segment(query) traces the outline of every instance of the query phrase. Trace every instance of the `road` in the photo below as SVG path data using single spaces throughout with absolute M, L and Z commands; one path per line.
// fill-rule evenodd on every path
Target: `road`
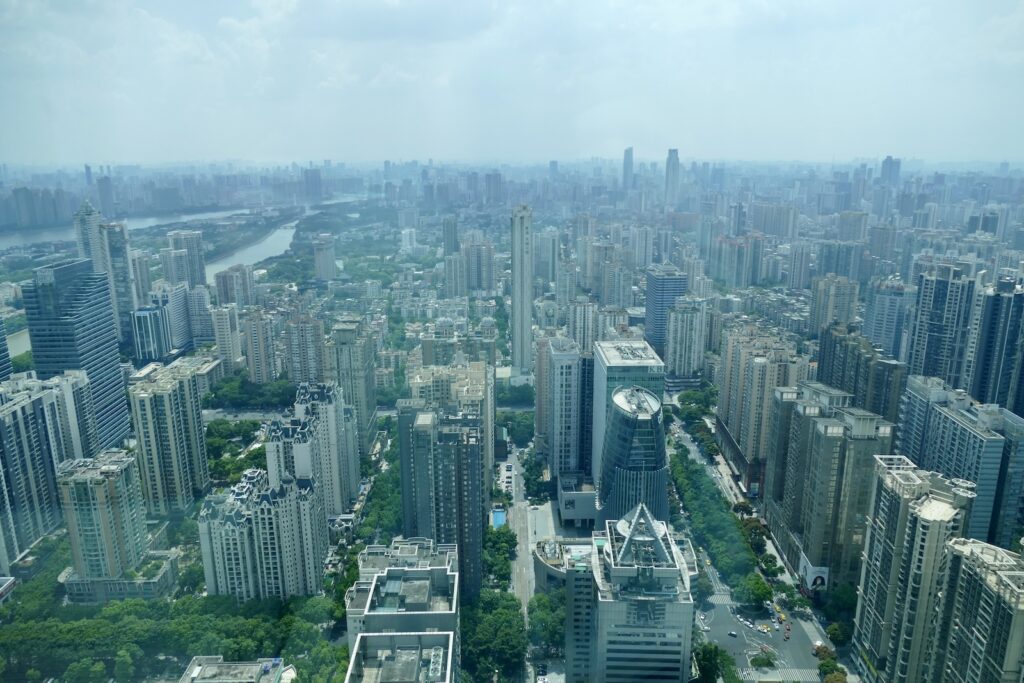
M 706 609 L 698 609 L 696 627 L 704 632 L 705 638 L 726 650 L 735 659 L 740 675 L 744 680 L 779 679 L 787 681 L 819 682 L 818 661 L 813 653 L 815 641 L 829 642 L 819 624 L 812 619 L 803 619 L 787 614 L 791 628 L 790 639 L 786 642 L 783 629 L 776 631 L 766 609 L 752 619 L 753 627 L 746 626 L 735 613 L 738 607 L 732 598 L 729 588 L 721 578 L 703 549 L 698 549 L 698 561 L 706 571 L 715 591 Z M 705 465 L 707 471 L 727 499 L 735 503 L 742 495 L 728 476 L 723 476 L 718 466 L 707 463 L 689 435 L 675 424 L 669 439 L 676 439 L 688 448 L 690 459 Z M 772 652 L 776 658 L 776 667 L 772 669 L 755 669 L 750 666 L 749 659 L 764 649 Z M 771 629 L 766 635 L 755 628 L 761 624 L 768 625 Z M 857 678 L 851 674 L 849 681 L 853 683 Z M 784 577 L 790 583 L 793 577 Z
M 238 420 L 271 421 L 276 419 L 280 419 L 282 415 L 282 411 L 278 410 L 270 411 L 240 411 L 217 409 L 202 409 L 204 425 L 217 419 Z
M 532 553 L 533 541 L 536 531 L 531 524 L 530 504 L 525 497 L 522 466 L 519 460 L 520 449 L 514 449 L 507 462 L 512 464 L 514 473 L 513 482 L 512 506 L 508 512 L 507 521 L 517 536 L 517 550 L 512 570 L 512 590 L 521 602 L 525 619 L 527 619 L 527 607 L 535 588 L 535 580 L 532 563 Z M 533 681 L 535 677 L 531 663 L 528 659 L 525 663 L 524 681 Z

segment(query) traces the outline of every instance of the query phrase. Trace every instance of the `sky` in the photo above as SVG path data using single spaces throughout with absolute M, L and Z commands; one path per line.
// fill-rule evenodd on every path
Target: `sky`
M 678 147 L 681 158 L 830 161 L 891 155 L 933 161 L 1024 160 L 1024 0 L 251 0 L 0 0 L 0 162 L 24 164 L 143 163 L 226 160 L 367 162 L 385 159 L 478 162 L 538 162 L 619 156 L 631 144 L 638 160 L 664 160 L 666 148 Z

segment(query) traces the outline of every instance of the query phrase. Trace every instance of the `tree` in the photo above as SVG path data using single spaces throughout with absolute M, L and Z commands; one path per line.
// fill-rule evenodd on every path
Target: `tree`
M 835 652 L 831 648 L 823 644 L 816 647 L 813 654 L 820 660 L 824 661 L 837 658 Z
M 562 650 L 565 641 L 566 593 L 564 588 L 547 593 L 538 593 L 531 598 L 528 606 L 529 622 L 529 637 L 532 644 L 554 651 Z
M 842 622 L 832 622 L 826 629 L 826 634 L 833 643 L 837 645 L 843 645 L 850 641 L 850 635 L 848 627 Z
M 134 679 L 135 673 L 135 668 L 130 654 L 125 650 L 120 650 L 115 657 L 114 664 L 114 678 L 120 683 L 127 683 Z
M 765 601 L 770 600 L 773 595 L 772 589 L 759 574 L 752 572 L 745 577 L 742 582 L 734 591 L 734 595 L 739 602 L 752 607 L 761 607 Z
M 702 569 L 699 573 L 695 586 L 695 597 L 698 603 L 703 604 L 709 600 L 714 593 L 714 587 L 711 581 L 705 572 Z
M 700 683 L 716 683 L 720 675 L 721 668 L 720 663 L 720 648 L 714 644 L 705 642 L 698 646 L 694 653 L 699 672 L 699 679 Z
M 753 508 L 749 502 L 745 501 L 739 501 L 733 505 L 732 510 L 739 515 L 744 516 L 749 516 L 753 514 Z
M 776 660 L 774 655 L 769 651 L 759 653 L 750 659 L 751 666 L 758 668 L 771 668 L 775 666 Z
M 831 659 L 826 659 L 820 662 L 818 666 L 819 674 L 824 677 L 832 674 L 842 672 L 845 676 L 845 669 L 839 665 L 836 659 L 830 658 Z
M 828 674 L 823 678 L 823 683 L 846 683 L 848 679 L 846 673 L 842 671 L 837 671 Z
M 32 351 L 30 350 L 11 358 L 13 372 L 20 373 L 33 369 L 34 368 Z

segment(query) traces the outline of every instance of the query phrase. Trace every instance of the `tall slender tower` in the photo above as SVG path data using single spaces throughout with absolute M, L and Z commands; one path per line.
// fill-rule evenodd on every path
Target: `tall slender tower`
M 669 149 L 667 154 L 665 176 L 665 202 L 666 206 L 673 206 L 678 200 L 679 174 L 679 158 L 677 149 Z
M 190 287 L 206 284 L 205 259 L 202 238 L 202 232 L 191 230 L 178 230 L 167 233 L 171 250 L 182 250 L 186 252 L 186 266 L 185 279 Z
M 627 191 L 633 187 L 634 174 L 633 169 L 633 147 L 629 147 L 624 150 L 623 159 L 623 166 L 622 181 L 623 189 Z
M 512 309 L 510 325 L 512 340 L 511 348 L 513 369 L 520 374 L 529 374 L 533 371 L 532 316 L 532 289 L 533 279 L 531 234 L 532 230 L 532 210 L 527 206 L 521 205 L 513 210 L 511 221 L 512 245 Z

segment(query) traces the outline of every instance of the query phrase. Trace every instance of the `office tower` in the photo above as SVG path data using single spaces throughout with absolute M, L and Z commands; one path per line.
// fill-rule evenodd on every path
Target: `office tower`
M 89 164 L 85 164 L 84 167 L 85 180 L 87 186 L 92 186 L 93 182 L 93 179 L 91 167 Z
M 444 296 L 448 298 L 463 297 L 468 295 L 466 261 L 462 254 L 457 253 L 444 257 Z
M 112 180 L 109 176 L 102 176 L 97 179 L 97 193 L 100 206 L 100 212 L 107 217 L 113 217 L 116 213 Z
M 321 201 L 323 196 L 321 169 L 315 168 L 302 169 L 302 177 L 304 193 L 304 197 L 307 202 L 315 204 Z
M 835 324 L 821 331 L 819 342 L 819 353 L 817 380 L 853 395 L 853 405 L 880 415 L 890 422 L 898 421 L 900 401 L 907 382 L 907 365 L 887 357 L 853 326 Z
M 660 399 L 664 392 L 665 365 L 647 342 L 642 340 L 596 341 L 594 347 L 594 357 L 591 444 L 591 475 L 595 482 L 599 482 L 604 471 L 602 459 L 606 441 L 605 430 L 612 408 L 612 394 L 620 387 L 642 387 Z
M 410 431 L 409 435 L 401 437 L 400 444 L 408 449 L 400 453 L 403 475 L 410 474 L 411 480 L 402 487 L 411 496 L 405 511 L 414 515 L 413 519 L 403 518 L 403 526 L 411 531 L 411 536 L 431 538 L 438 543 L 458 545 L 461 588 L 467 599 L 472 600 L 478 595 L 482 582 L 483 529 L 486 503 L 480 421 L 478 416 L 440 414 L 432 411 L 415 413 L 415 419 L 403 421 Z
M 459 632 L 459 567 L 457 547 L 453 544 L 437 544 L 430 538 L 396 539 L 389 546 L 372 545 L 361 551 L 358 557 L 359 579 L 346 591 L 345 600 L 348 642 L 353 649 L 360 634 L 382 633 Z
M 743 324 L 723 331 L 721 371 L 717 373 L 715 380 L 719 388 L 717 416 L 718 429 L 722 435 L 723 453 L 740 474 L 740 483 L 753 495 L 759 495 L 764 473 L 764 461 L 760 454 L 765 453 L 769 440 L 770 410 L 775 386 L 791 386 L 808 377 L 810 363 L 808 357 L 797 353 L 795 342 L 780 335 L 778 329 L 754 324 Z
M 789 248 L 789 255 L 786 285 L 792 289 L 806 289 L 810 287 L 812 282 L 811 271 L 813 249 L 808 242 L 801 241 L 792 243 Z
M 622 264 L 606 263 L 600 272 L 600 287 L 597 293 L 598 297 L 604 305 L 619 306 L 625 308 L 633 307 L 634 302 L 632 289 L 633 281 L 633 270 Z
M 13 366 L 10 355 L 5 326 L 3 320 L 0 320 L 0 382 L 9 379 L 13 373 Z
M 603 520 L 616 520 L 642 502 L 656 518 L 668 519 L 668 492 L 669 475 L 665 441 L 665 430 L 659 397 L 640 387 L 620 387 L 613 392 L 605 433 L 601 477 L 598 488 L 599 518 Z
M 624 150 L 623 159 L 622 182 L 623 191 L 627 191 L 633 188 L 634 184 L 633 157 L 633 147 L 629 147 Z
M 184 249 L 174 249 L 167 247 L 160 249 L 159 255 L 163 279 L 166 283 L 171 285 L 184 284 L 188 287 L 189 257 L 188 251 Z
M 258 310 L 250 310 L 245 322 L 246 356 L 249 377 L 250 381 L 256 384 L 265 384 L 275 381 L 277 377 L 277 363 L 274 334 L 274 322 L 270 316 Z
M 533 370 L 532 352 L 533 348 L 532 319 L 533 297 L 532 238 L 532 210 L 528 207 L 522 204 L 513 211 L 511 221 L 512 249 L 512 293 L 511 297 L 512 307 L 510 319 L 511 347 L 512 365 L 515 372 L 525 375 L 531 374 Z
M 201 232 L 193 230 L 175 230 L 167 234 L 171 250 L 184 250 L 186 254 L 186 259 L 184 277 L 190 288 L 200 285 L 206 285 L 205 255 Z
M 467 289 L 471 292 L 493 292 L 495 288 L 494 248 L 492 242 L 473 242 L 462 245 L 461 252 L 465 261 Z
M 665 360 L 667 370 L 671 376 L 682 378 L 696 378 L 701 372 L 707 340 L 711 303 L 708 299 L 688 296 L 678 298 L 674 306 L 668 313 Z
M 234 303 L 229 305 L 214 307 L 211 311 L 216 347 L 216 356 L 224 363 L 226 371 L 230 372 L 241 367 L 245 364 L 241 343 L 241 327 L 239 322 L 238 309 Z
M 135 301 L 141 303 L 149 300 L 149 293 L 152 287 L 151 258 L 149 252 L 136 249 L 131 249 L 129 253 L 129 259 L 135 291 Z
M 323 355 L 325 339 L 323 322 L 307 315 L 287 321 L 285 328 L 286 335 L 287 365 L 288 379 L 292 382 L 316 382 L 321 379 L 323 370 Z
M 69 372 L 43 381 L 32 378 L 10 380 L 0 384 L 0 475 L 4 484 L 0 489 L 0 572 L 10 576 L 11 567 L 33 544 L 60 524 L 60 509 L 55 477 L 55 467 L 64 460 L 91 456 L 96 440 L 95 418 L 91 408 L 88 380 L 82 371 Z
M 1024 524 L 1024 419 L 998 406 L 977 404 L 963 390 L 954 390 L 939 379 L 910 376 L 901 404 L 898 451 L 922 468 L 975 483 L 977 496 L 971 507 L 964 535 L 1008 548 L 1018 539 L 1020 527 Z
M 904 340 L 909 308 L 914 296 L 914 289 L 904 283 L 897 277 L 890 277 L 883 279 L 873 279 L 869 287 L 865 312 L 865 318 L 862 330 L 863 334 L 887 356 L 900 359 L 904 350 Z
M 133 271 L 131 262 L 127 228 L 123 223 L 105 223 L 100 225 L 92 232 L 92 266 L 94 271 L 106 273 L 120 341 L 127 344 L 131 344 L 132 322 L 132 313 L 137 305 Z
M 474 361 L 461 365 L 425 366 L 406 376 L 411 398 L 424 400 L 433 409 L 452 414 L 466 414 L 478 416 L 481 421 L 483 447 L 484 477 L 490 477 L 495 463 L 494 445 L 495 437 L 494 417 L 495 413 L 495 389 L 494 366 L 481 361 Z
M 678 196 L 680 173 L 678 150 L 670 148 L 667 154 L 665 176 L 665 205 L 670 207 L 675 205 L 678 200 Z
M 665 523 L 656 519 L 642 503 L 617 520 L 607 520 L 602 531 L 594 532 L 589 562 L 581 562 L 568 569 L 566 623 L 566 682 L 625 683 L 644 680 L 689 681 L 694 607 L 690 592 L 690 577 L 696 569 L 688 566 L 685 557 Z
M 935 673 L 927 674 L 931 634 L 941 600 L 946 564 L 947 543 L 962 534 L 967 510 L 974 497 L 973 484 L 959 480 L 949 480 L 938 474 L 919 469 L 905 456 L 878 455 L 876 459 L 874 490 L 869 516 L 867 541 L 853 639 L 857 661 L 867 681 L 936 681 Z
M 335 382 L 341 389 L 346 401 L 355 409 L 359 439 L 360 457 L 367 457 L 373 440 L 376 411 L 375 360 L 373 336 L 357 318 L 345 318 L 334 325 L 324 353 L 325 369 L 323 375 L 326 380 Z
M 445 216 L 442 220 L 442 230 L 443 252 L 445 256 L 449 256 L 460 253 L 460 244 L 457 217 L 453 215 Z
M 227 493 L 207 496 L 199 516 L 199 537 L 207 590 L 209 595 L 234 595 L 239 601 L 319 594 L 323 588 L 323 567 L 329 548 L 327 519 L 317 485 L 311 479 L 296 479 L 285 473 L 278 485 L 272 487 L 264 470 L 251 469 L 243 473 L 242 480 Z
M 406 538 L 415 537 L 418 530 L 418 503 L 416 492 L 418 483 L 422 478 L 427 476 L 425 471 L 426 463 L 422 458 L 418 460 L 414 457 L 414 434 L 413 428 L 419 414 L 428 411 L 429 405 L 425 399 L 401 398 L 396 401 L 396 417 L 400 459 L 400 471 L 402 514 L 402 535 Z
M 165 282 L 157 285 L 150 293 L 150 303 L 162 309 L 166 318 L 170 334 L 171 349 L 182 352 L 190 350 L 193 346 L 193 340 L 189 310 L 189 292 L 188 285 L 183 282 L 173 285 Z
M 584 296 L 579 296 L 569 305 L 567 319 L 567 330 L 568 336 L 575 340 L 582 352 L 591 350 L 595 337 L 597 322 L 597 304 Z
M 932 270 L 919 276 L 913 316 L 911 320 L 907 363 L 910 374 L 940 378 L 955 387 L 963 387 L 963 370 L 977 281 L 961 268 L 947 264 L 936 264 Z
M 145 521 L 145 509 L 138 465 L 132 455 L 123 450 L 106 450 L 93 459 L 78 459 L 62 462 L 57 472 L 61 503 L 70 541 L 73 566 L 60 578 L 68 599 L 73 602 L 105 603 L 109 600 L 134 598 L 153 599 L 165 598 L 176 589 L 178 550 L 160 551 L 150 550 L 150 540 Z
M 644 332 L 645 338 L 659 355 L 664 358 L 668 315 L 677 298 L 686 293 L 687 287 L 687 276 L 670 263 L 651 266 L 646 272 L 645 325 Z
M 77 259 L 38 268 L 34 272 L 33 281 L 22 287 L 35 368 L 41 378 L 46 379 L 70 369 L 83 370 L 87 373 L 92 390 L 98 433 L 97 448 L 106 448 L 118 445 L 127 437 L 130 427 L 123 377 L 121 373 L 116 326 L 107 277 L 94 272 L 88 259 Z
M 820 334 L 821 330 L 833 323 L 850 323 L 857 317 L 858 282 L 851 282 L 848 278 L 830 273 L 826 276 L 814 279 L 812 285 L 812 294 L 810 324 L 811 333 L 815 335 Z
M 581 463 L 579 457 L 581 414 L 589 406 L 582 404 L 580 392 L 580 349 L 574 340 L 563 337 L 550 338 L 546 351 L 546 412 L 547 421 L 546 434 L 550 466 L 553 473 L 560 478 L 562 472 L 581 472 Z
M 215 274 L 215 284 L 218 305 L 225 305 L 231 303 L 237 304 L 241 307 L 256 305 L 256 299 L 255 284 L 252 265 L 237 264 Z
M 167 357 L 174 348 L 171 342 L 171 335 L 165 307 L 157 306 L 145 306 L 133 312 L 132 320 L 133 326 L 134 358 L 141 362 L 159 361 Z
M 103 215 L 93 207 L 89 201 L 85 200 L 73 216 L 77 247 L 79 257 L 85 259 L 93 259 L 96 246 L 99 242 L 99 228 L 103 221 Z
M 1000 277 L 996 283 L 982 288 L 976 298 L 964 366 L 964 386 L 974 399 L 982 403 L 996 404 L 1012 410 L 1024 403 L 1021 372 L 1024 349 L 1020 341 L 1024 311 L 1024 289 L 1017 285 L 1013 277 Z
M 947 546 L 948 564 L 947 580 L 943 588 L 943 609 L 937 620 L 939 628 L 938 644 L 935 650 L 937 657 L 931 668 L 935 680 L 945 683 L 972 683 L 976 681 L 1019 681 L 1024 674 L 1024 574 L 1024 560 L 1020 555 L 976 540 L 954 539 Z
M 899 186 L 900 182 L 900 173 L 901 159 L 890 156 L 886 156 L 881 165 L 880 179 L 883 184 L 891 188 L 895 188 Z
M 843 584 L 854 584 L 858 581 L 875 454 L 892 452 L 892 425 L 876 415 L 850 405 L 850 395 L 817 382 L 803 381 L 794 387 L 779 387 L 773 394 L 772 434 L 766 454 L 765 499 L 767 521 L 780 550 L 791 566 L 798 567 L 802 586 L 812 592 Z
M 134 374 L 128 391 L 137 443 L 139 461 L 148 512 L 155 517 L 185 513 L 196 499 L 208 489 L 210 484 L 200 392 L 195 370 L 189 365 L 174 363 L 167 366 L 151 364 Z
M 313 246 L 314 250 L 314 262 L 316 279 L 323 281 L 333 280 L 337 275 L 337 261 L 336 257 L 334 236 L 330 234 L 319 234 L 314 240 Z

